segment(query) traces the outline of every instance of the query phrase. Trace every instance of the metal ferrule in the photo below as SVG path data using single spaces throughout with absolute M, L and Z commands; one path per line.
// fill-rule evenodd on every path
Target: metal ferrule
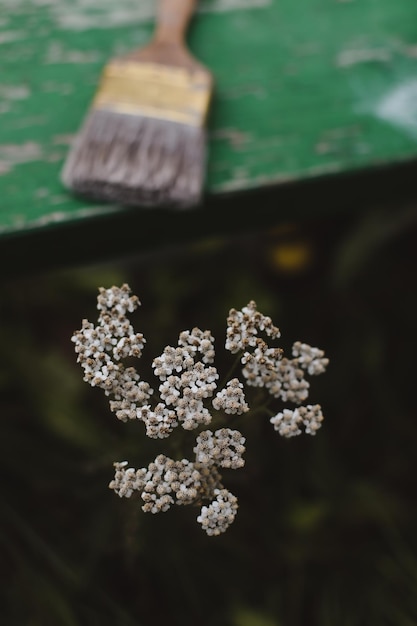
M 113 62 L 106 67 L 102 75 L 98 91 L 93 103 L 93 108 L 110 110 L 123 113 L 169 120 L 194 126 L 204 126 L 209 108 L 212 87 L 212 82 L 210 74 L 198 70 L 191 72 L 181 68 L 138 62 L 127 62 L 121 63 Z

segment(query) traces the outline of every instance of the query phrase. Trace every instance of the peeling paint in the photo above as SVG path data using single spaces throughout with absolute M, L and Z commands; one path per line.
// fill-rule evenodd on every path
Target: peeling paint
M 0 224 L 0 233 L 4 234 L 10 231 L 14 231 L 17 229 L 23 230 L 29 228 L 38 228 L 45 227 L 52 224 L 59 224 L 77 219 L 81 219 L 93 217 L 97 215 L 101 215 L 111 214 L 120 211 L 120 207 L 113 205 L 93 205 L 74 209 L 71 213 L 63 211 L 54 211 L 43 215 L 37 218 L 28 220 L 24 215 L 16 215 L 12 225 L 8 225 Z
M 73 63 L 77 64 L 94 63 L 100 60 L 103 55 L 97 51 L 88 51 L 70 50 L 64 49 L 60 42 L 51 42 L 48 46 L 44 60 L 44 64 L 50 64 Z
M 46 93 L 56 93 L 64 95 L 68 95 L 74 92 L 77 87 L 72 83 L 60 83 L 52 81 L 47 81 L 42 84 L 42 90 Z
M 53 152 L 49 153 L 45 161 L 49 163 L 53 163 L 62 161 L 66 153 L 67 152 Z
M 384 95 L 377 104 L 374 110 L 375 115 L 380 119 L 384 120 L 408 132 L 411 137 L 417 138 L 417 80 L 411 80 L 397 86 Z
M 273 176 L 260 176 L 248 178 L 240 178 L 232 179 L 214 188 L 216 192 L 225 192 L 242 191 L 242 189 L 254 189 L 265 186 L 279 185 L 297 180 L 297 174 L 280 173 Z M 239 174 L 238 169 L 234 170 L 234 174 Z
M 63 145 L 67 146 L 71 145 L 76 135 L 72 134 L 63 134 L 61 135 L 55 135 L 52 139 L 53 146 L 54 145 Z
M 148 22 L 154 19 L 155 14 L 156 0 L 120 0 L 116 2 L 112 0 L 66 0 L 32 0 L 33 5 L 48 11 L 57 28 L 66 30 L 81 31 L 91 29 L 98 29 L 115 28 L 128 25 Z M 201 0 L 196 12 L 207 13 L 218 13 L 263 8 L 271 5 L 273 0 Z M 11 10 L 16 10 L 26 6 L 26 0 L 2 0 L 3 4 Z M 20 39 L 25 37 L 25 33 L 17 32 L 4 33 L 8 41 L 15 37 Z
M 148 21 L 154 18 L 155 12 L 155 3 L 151 0 L 143 0 L 139 3 L 134 0 L 123 0 L 116 3 L 112 0 L 102 0 L 100 4 L 93 0 L 75 0 L 75 2 L 60 2 L 52 9 L 51 13 L 58 27 L 70 30 L 78 30 L 112 28 Z
M 357 64 L 375 61 L 385 63 L 390 61 L 392 57 L 391 51 L 384 48 L 376 48 L 372 49 L 350 49 L 340 52 L 336 60 L 336 65 L 340 67 L 349 67 Z
M 207 13 L 225 12 L 239 10 L 247 10 L 259 8 L 264 8 L 271 5 L 273 0 L 212 0 L 208 2 L 207 1 L 202 1 L 198 12 Z
M 48 119 L 44 116 L 27 116 L 25 117 L 21 117 L 11 122 L 11 126 L 15 129 L 32 128 L 36 126 L 42 126 L 48 123 Z
M 0 113 L 3 114 L 8 113 L 13 110 L 13 104 L 15 101 L 24 100 L 28 98 L 31 93 L 28 87 L 24 85 L 12 85 L 0 84 Z
M 404 54 L 410 58 L 417 58 L 417 44 L 409 44 L 404 47 Z
M 211 136 L 214 139 L 224 139 L 230 142 L 231 146 L 236 149 L 240 148 L 251 140 L 251 135 L 242 131 L 238 129 L 230 128 L 223 128 L 225 129 L 220 129 L 212 133 Z
M 36 198 L 43 199 L 49 196 L 50 194 L 50 190 L 47 188 L 39 188 L 35 190 L 34 195 Z
M 23 144 L 6 144 L 0 145 L 0 175 L 9 173 L 13 168 L 16 165 L 33 161 L 40 161 L 43 157 L 42 147 L 37 143 L 29 141 Z
M 49 199 L 49 205 L 55 205 L 66 204 L 68 201 L 68 196 L 66 195 L 57 195 L 55 196 L 51 196 Z
M 0 45 L 2 44 L 9 43 L 15 41 L 21 40 L 26 38 L 26 33 L 23 31 L 10 31 L 6 32 L 0 33 Z
M 325 11 L 317 12 L 317 0 L 309 0 L 301 12 L 290 3 L 285 8 L 279 0 L 199 0 L 197 11 L 208 19 L 201 19 L 201 34 L 206 28 L 214 33 L 215 43 L 201 44 L 216 76 L 217 102 L 209 127 L 210 157 L 207 184 L 210 193 L 254 188 L 373 164 L 380 161 L 393 162 L 414 155 L 417 137 L 417 77 L 414 73 L 417 56 L 417 36 L 410 29 L 410 17 L 394 2 L 386 12 L 375 13 L 377 0 L 370 0 L 362 9 L 359 0 L 329 0 Z M 11 44 L 1 47 L 5 64 L 4 85 L 0 85 L 0 115 L 1 125 L 0 172 L 14 174 L 1 177 L 3 198 L 8 205 L 3 219 L 9 224 L 19 221 L 24 229 L 77 219 L 113 210 L 92 205 L 84 213 L 76 208 L 80 205 L 58 182 L 58 169 L 75 135 L 70 133 L 78 107 L 83 113 L 97 73 L 86 71 L 108 59 L 105 50 L 113 47 L 115 54 L 144 41 L 152 27 L 157 0 L 0 0 L 0 43 Z M 242 37 L 237 41 L 228 36 L 233 33 Z M 12 193 L 16 185 L 21 185 L 20 193 Z M 285 27 L 277 40 L 279 26 Z M 77 65 L 85 67 L 80 75 Z
M 315 153 L 322 156 L 331 155 L 337 156 L 348 153 L 363 154 L 368 150 L 368 146 L 360 141 L 361 135 L 361 129 L 359 125 L 348 125 L 350 126 L 331 128 L 322 133 L 314 147 Z
M 339 67 L 349 67 L 363 63 L 374 62 L 384 63 L 393 62 L 398 56 L 407 57 L 412 59 L 417 57 L 417 43 L 404 42 L 397 38 L 392 38 L 387 41 L 387 45 L 383 47 L 370 47 L 364 48 L 359 44 L 350 43 L 350 47 L 340 52 L 336 58 L 336 65 Z
M 30 89 L 24 85 L 12 85 L 0 84 L 0 100 L 12 101 L 15 100 L 21 100 L 25 99 L 29 97 L 31 93 Z

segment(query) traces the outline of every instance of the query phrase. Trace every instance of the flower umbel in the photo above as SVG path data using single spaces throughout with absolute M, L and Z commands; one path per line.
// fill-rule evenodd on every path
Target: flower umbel
M 109 486 L 120 497 L 140 497 L 144 512 L 157 513 L 166 511 L 173 505 L 197 505 L 201 507 L 197 521 L 209 536 L 222 534 L 235 519 L 238 507 L 237 497 L 224 487 L 220 470 L 244 467 L 245 438 L 240 431 L 226 426 L 213 431 L 205 428 L 212 423 L 229 422 L 237 416 L 251 413 L 257 406 L 249 406 L 243 386 L 264 388 L 268 400 L 264 407 L 276 432 L 287 439 L 305 433 L 315 435 L 322 424 L 323 416 L 320 405 L 302 405 L 309 395 L 309 384 L 304 375 L 317 375 L 325 372 L 328 362 L 323 351 L 298 341 L 293 344 L 292 358 L 284 358 L 281 348 L 268 345 L 267 341 L 279 338 L 280 332 L 270 318 L 260 313 L 254 300 L 239 311 L 232 309 L 228 315 L 225 348 L 231 352 L 240 354 L 242 380 L 235 376 L 218 389 L 219 373 L 214 365 L 215 355 L 214 340 L 210 331 L 197 328 L 181 331 L 176 346 L 168 346 L 152 361 L 153 375 L 159 380 L 158 393 L 140 376 L 135 367 L 124 365 L 123 360 L 132 357 L 139 359 L 146 344 L 143 334 L 135 332 L 127 316 L 135 311 L 140 304 L 138 298 L 132 294 L 128 285 L 100 290 L 96 303 L 99 313 L 97 326 L 84 319 L 81 329 L 72 336 L 78 360 L 84 371 L 84 380 L 92 386 L 101 387 L 109 398 L 110 409 L 122 423 L 132 419 L 143 422 L 146 436 L 155 439 L 166 439 L 180 426 L 185 431 L 199 430 L 194 440 L 194 459 L 173 458 L 160 454 L 144 468 L 134 469 L 125 461 L 114 463 L 115 475 Z M 274 415 L 267 407 L 269 402 L 278 399 L 298 405 L 293 409 L 285 408 Z

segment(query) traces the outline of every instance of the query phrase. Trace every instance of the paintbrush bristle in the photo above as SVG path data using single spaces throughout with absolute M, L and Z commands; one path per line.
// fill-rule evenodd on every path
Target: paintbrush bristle
M 205 124 L 212 88 L 212 75 L 198 64 L 184 68 L 128 59 L 111 62 L 105 69 L 98 92 L 84 123 L 70 151 L 62 173 L 62 182 L 75 192 L 99 200 L 105 200 L 127 205 L 168 206 L 186 207 L 198 204 L 201 198 L 206 164 Z
M 111 201 L 126 205 L 166 205 L 186 208 L 200 203 L 204 178 L 206 155 L 205 128 L 162 119 L 157 119 L 107 110 L 92 109 L 77 136 L 62 173 L 62 182 L 72 190 L 91 199 Z

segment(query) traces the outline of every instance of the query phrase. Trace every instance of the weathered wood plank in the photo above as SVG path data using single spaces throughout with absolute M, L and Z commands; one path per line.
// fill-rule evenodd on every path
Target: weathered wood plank
M 197 57 L 212 69 L 217 83 L 209 129 L 210 155 L 206 188 L 211 194 L 240 191 L 339 172 L 408 160 L 417 154 L 417 4 L 409 0 L 304 0 L 302 5 L 291 0 L 202 0 L 188 40 Z M 116 211 L 118 207 L 93 205 L 70 197 L 59 181 L 59 172 L 68 147 L 95 90 L 101 67 L 113 55 L 144 44 L 152 32 L 153 0 L 3 0 L 4 11 L 0 18 L 0 233 L 19 232 Z

